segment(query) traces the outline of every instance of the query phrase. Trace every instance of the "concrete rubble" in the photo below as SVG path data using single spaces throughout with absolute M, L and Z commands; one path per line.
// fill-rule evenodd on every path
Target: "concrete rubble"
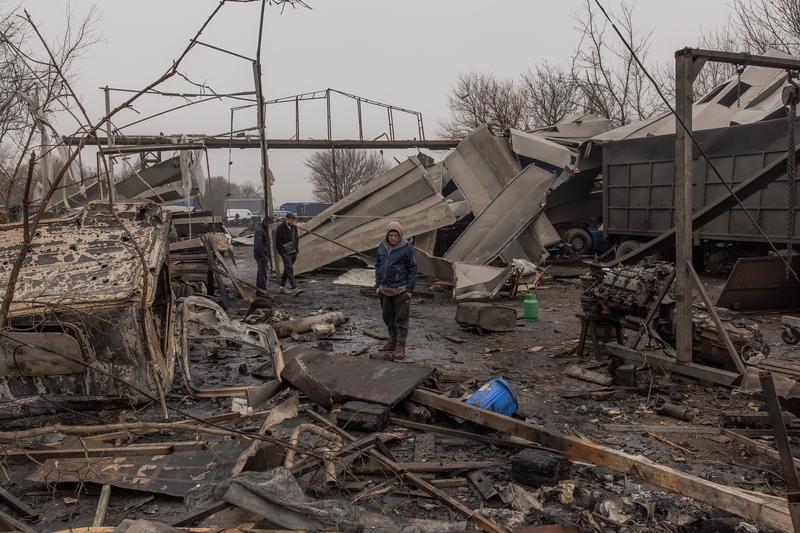
M 668 252 L 675 235 L 670 218 L 650 242 L 611 259 L 624 243 L 601 247 L 603 213 L 623 200 L 606 196 L 625 165 L 625 188 L 646 171 L 629 169 L 663 152 L 674 140 L 668 116 L 613 130 L 607 120 L 583 114 L 535 131 L 494 132 L 479 126 L 438 162 L 422 154 L 408 158 L 300 226 L 299 290 L 287 295 L 270 280 L 269 296 L 254 297 L 255 262 L 244 238 L 231 239 L 220 221 L 202 212 L 172 215 L 160 204 L 168 193 L 182 197 L 202 179 L 197 156 L 170 159 L 120 181 L 118 203 L 92 201 L 101 190 L 70 191 L 60 209 L 84 203 L 78 212 L 40 222 L 21 265 L 24 225 L 0 226 L 0 291 L 15 283 L 6 328 L 0 331 L 0 458 L 5 478 L 0 487 L 0 529 L 14 531 L 150 532 L 199 531 L 330 531 L 404 533 L 479 530 L 490 532 L 792 532 L 794 494 L 788 470 L 797 464 L 800 365 L 793 350 L 800 330 L 798 318 L 738 312 L 782 308 L 791 303 L 792 283 L 761 287 L 770 294 L 753 294 L 751 261 L 742 260 L 729 281 L 691 269 L 691 355 L 678 351 L 676 267 Z M 399 220 L 417 249 L 421 277 L 412 297 L 411 332 L 404 361 L 386 360 L 371 259 L 389 220 Z M 752 87 L 735 110 L 726 104 L 734 79 L 698 102 L 694 120 L 704 139 L 725 139 L 747 127 L 773 133 L 752 142 L 772 144 L 781 125 L 769 121 L 779 109 L 781 77 L 766 68 L 747 67 L 740 78 Z M 711 226 L 734 206 L 723 192 L 706 196 L 694 216 L 698 232 Z M 776 157 L 749 163 L 754 174 L 735 185 L 754 195 L 774 181 Z M 647 179 L 675 175 L 668 171 L 649 161 Z M 768 267 L 790 279 L 780 257 Z M 646 209 L 673 208 L 648 201 Z

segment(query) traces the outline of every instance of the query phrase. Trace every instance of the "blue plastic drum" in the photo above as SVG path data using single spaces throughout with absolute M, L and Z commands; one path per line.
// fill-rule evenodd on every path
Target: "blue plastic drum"
M 497 378 L 486 383 L 466 400 L 467 404 L 490 410 L 506 416 L 512 415 L 518 408 L 518 401 L 508 382 L 502 378 Z

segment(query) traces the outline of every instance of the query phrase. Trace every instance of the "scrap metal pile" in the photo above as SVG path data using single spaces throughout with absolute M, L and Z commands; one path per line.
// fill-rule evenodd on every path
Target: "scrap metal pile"
M 675 329 L 674 320 L 675 310 L 672 263 L 653 261 L 630 266 L 621 265 L 610 268 L 596 269 L 582 277 L 584 289 L 581 299 L 581 315 L 590 319 L 612 323 L 618 328 L 634 331 L 655 341 L 657 347 L 674 352 Z M 697 360 L 720 368 L 735 370 L 728 356 L 725 342 L 712 320 L 702 309 L 696 309 L 693 321 L 694 335 L 693 351 Z M 745 361 L 756 363 L 757 356 L 766 356 L 770 350 L 756 324 L 740 318 L 725 322 L 725 331 L 737 351 Z
M 574 153 L 571 147 L 546 139 L 552 132 L 533 134 L 512 130 L 506 137 L 494 135 L 486 125 L 475 130 L 441 161 L 436 164 L 425 155 L 413 156 L 335 204 L 310 221 L 299 225 L 302 249 L 309 251 L 299 256 L 295 269 L 300 274 L 318 269 L 354 254 L 373 251 L 383 237 L 387 219 L 403 223 L 406 237 L 413 238 L 418 252 L 421 272 L 453 285 L 456 297 L 494 297 L 511 275 L 510 266 L 515 259 L 538 265 L 549 256 L 548 248 L 561 243 L 561 237 L 544 211 L 550 193 L 571 182 L 574 168 Z M 576 130 L 585 134 L 588 130 L 575 126 Z

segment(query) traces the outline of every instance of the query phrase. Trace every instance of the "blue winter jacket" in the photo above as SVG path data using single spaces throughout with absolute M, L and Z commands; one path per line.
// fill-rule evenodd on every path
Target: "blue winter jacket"
M 390 251 L 386 240 L 382 241 L 378 247 L 377 254 L 377 260 L 375 268 L 376 280 L 376 287 L 398 288 L 403 286 L 410 294 L 414 291 L 417 279 L 417 260 L 414 246 L 404 239 L 398 246 Z

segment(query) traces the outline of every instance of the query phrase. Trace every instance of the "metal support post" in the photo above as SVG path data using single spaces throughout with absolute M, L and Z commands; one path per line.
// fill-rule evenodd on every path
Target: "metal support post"
M 272 183 L 269 177 L 269 156 L 267 153 L 267 136 L 265 124 L 264 110 L 266 106 L 264 102 L 264 96 L 263 89 L 261 85 L 261 64 L 257 61 L 253 61 L 253 80 L 255 84 L 256 94 L 256 103 L 258 126 L 258 134 L 259 148 L 261 151 L 261 178 L 264 188 L 264 210 L 267 221 L 271 220 L 272 216 Z M 272 268 L 276 267 L 275 247 L 270 246 L 269 251 L 270 261 Z M 267 232 L 270 232 L 270 223 L 267 222 Z
M 676 252 L 675 268 L 676 276 L 676 309 L 675 313 L 676 341 L 676 358 L 679 363 L 692 363 L 692 311 L 691 306 L 692 284 L 686 263 L 692 259 L 692 148 L 692 141 L 686 130 L 692 131 L 692 57 L 688 55 L 676 54 L 676 123 L 675 152 L 675 200 Z
M 328 141 L 332 141 L 332 125 L 331 110 L 331 106 L 330 89 L 327 89 L 325 93 L 326 102 L 327 110 L 327 129 Z
M 795 532 L 800 532 L 800 485 L 794 463 L 793 453 L 788 438 L 778 397 L 776 393 L 772 375 L 768 372 L 762 372 L 759 376 L 763 395 L 768 407 L 770 419 L 773 429 L 776 447 L 779 453 L 786 486 L 786 496 L 790 515 Z
M 300 129 L 299 106 L 299 97 L 296 97 L 295 100 L 296 127 L 295 140 L 299 141 L 300 139 Z
M 357 101 L 358 122 L 359 128 L 359 140 L 363 142 L 363 130 L 362 111 L 361 100 L 360 97 Z
M 390 140 L 395 140 L 394 129 L 393 116 L 391 107 L 387 107 L 388 118 L 389 126 L 389 136 Z
M 106 122 L 107 148 L 107 155 L 108 153 L 107 162 L 109 174 L 109 183 L 113 181 L 113 159 L 110 155 L 112 151 L 112 147 L 114 146 L 114 136 L 113 136 L 111 120 L 109 118 Z M 109 87 L 105 86 L 104 90 L 105 96 L 105 100 L 106 116 L 109 116 L 111 112 L 110 93 Z M 98 166 L 98 176 L 100 170 Z

